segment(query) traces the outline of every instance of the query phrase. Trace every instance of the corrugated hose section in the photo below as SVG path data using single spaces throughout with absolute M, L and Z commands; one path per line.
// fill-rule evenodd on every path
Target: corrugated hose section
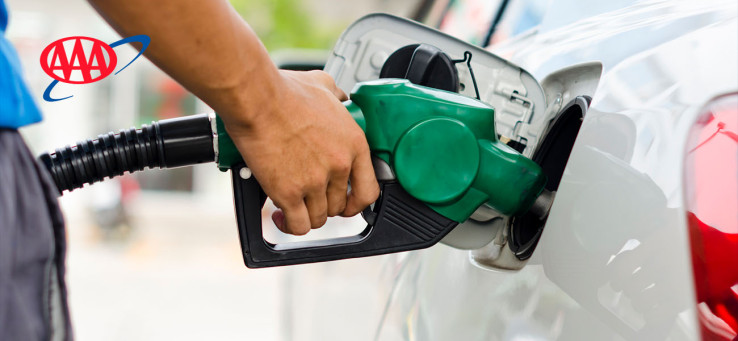
M 154 122 L 150 125 L 143 125 L 140 129 L 132 128 L 115 133 L 111 132 L 85 141 L 80 141 L 75 145 L 57 149 L 53 152 L 41 155 L 40 160 L 45 164 L 60 192 L 67 190 L 71 191 L 96 182 L 122 175 L 126 172 L 131 173 L 149 168 L 170 168 L 214 161 L 215 157 L 213 142 L 213 135 L 209 115 L 197 115 Z

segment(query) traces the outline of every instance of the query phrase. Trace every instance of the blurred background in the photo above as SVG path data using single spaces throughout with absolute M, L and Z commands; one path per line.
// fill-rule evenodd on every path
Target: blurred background
M 204 340 L 257 339 L 261 340 L 340 339 L 348 333 L 372 337 L 386 297 L 391 278 L 353 276 L 360 273 L 389 273 L 378 269 L 392 269 L 404 255 L 275 269 L 248 270 L 243 264 L 234 217 L 230 179 L 211 164 L 165 171 L 149 171 L 125 176 L 64 195 L 60 201 L 67 220 L 69 249 L 68 275 L 71 308 L 77 340 Z M 38 58 L 48 44 L 60 38 L 78 35 L 94 37 L 109 43 L 121 39 L 85 1 L 6 0 L 11 15 L 7 36 L 14 43 L 23 62 L 25 76 L 45 116 L 44 121 L 21 131 L 36 154 L 100 134 L 178 116 L 209 112 L 209 108 L 143 58 L 123 72 L 95 83 L 83 85 L 58 84 L 53 92 L 74 98 L 51 103 L 40 100 L 51 79 L 40 68 Z M 370 12 L 384 12 L 420 20 L 478 45 L 489 39 L 488 27 L 501 3 L 508 1 L 473 1 L 379 0 L 349 1 L 308 0 L 230 0 L 259 35 L 279 65 L 322 65 L 339 34 L 353 21 Z M 521 33 L 539 23 L 548 1 L 522 1 L 509 8 L 492 42 Z M 311 232 L 309 238 L 354 234 L 365 226 L 360 219 L 332 219 L 324 229 Z M 316 315 L 315 306 L 351 317 L 335 320 L 331 328 L 318 327 L 314 321 L 332 317 Z M 116 48 L 119 60 L 129 60 L 137 53 L 130 45 Z M 291 240 L 268 225 L 269 240 Z M 268 205 L 263 217 L 268 217 L 273 207 Z

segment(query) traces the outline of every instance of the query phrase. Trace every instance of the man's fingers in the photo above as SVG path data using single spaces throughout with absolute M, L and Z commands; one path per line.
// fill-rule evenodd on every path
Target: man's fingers
M 325 86 L 330 90 L 333 95 L 337 97 L 340 101 L 345 101 L 349 99 L 349 98 L 345 92 L 336 85 L 333 79 L 333 78 L 326 74 L 328 79 L 326 81 Z
M 285 227 L 286 227 L 285 218 L 283 211 L 280 209 L 278 209 L 273 212 L 271 216 L 272 220 L 279 230 L 285 233 L 287 233 Z
M 309 216 L 311 228 L 317 228 L 322 227 L 325 223 L 327 219 L 327 210 L 328 206 L 325 189 L 321 191 L 317 191 L 312 193 L 307 196 L 305 201 Z
M 346 94 L 342 89 L 338 88 L 336 84 L 334 79 L 327 73 L 319 70 L 311 71 L 313 72 L 321 84 L 327 88 L 335 96 L 341 101 L 345 101 L 348 100 L 348 96 Z
M 336 177 L 329 182 L 327 190 L 328 214 L 329 217 L 337 216 L 343 212 L 346 207 L 347 200 L 348 180 L 348 175 L 344 176 Z
M 354 161 L 350 176 L 351 184 L 351 191 L 348 196 L 346 207 L 341 215 L 346 217 L 355 215 L 374 202 L 375 202 L 379 195 L 379 187 L 373 169 L 369 152 L 368 151 L 359 155 Z
M 336 86 L 338 85 L 333 84 L 333 91 L 332 91 L 337 98 L 341 101 L 345 101 L 349 99 L 349 98 L 345 92 L 341 89 Z
M 281 231 L 288 234 L 301 235 L 307 234 L 311 228 L 310 218 L 308 214 L 308 210 L 304 202 L 300 201 L 299 203 L 289 207 L 290 208 L 283 208 L 282 213 L 283 211 L 282 217 L 275 213 L 272 217 L 274 222 Z

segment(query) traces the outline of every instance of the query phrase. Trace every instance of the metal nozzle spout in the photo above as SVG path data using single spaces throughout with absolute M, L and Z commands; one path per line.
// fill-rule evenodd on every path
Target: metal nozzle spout
M 549 191 L 544 189 L 540 195 L 538 196 L 529 210 L 529 212 L 535 215 L 540 220 L 545 220 L 549 213 L 555 196 L 555 192 Z

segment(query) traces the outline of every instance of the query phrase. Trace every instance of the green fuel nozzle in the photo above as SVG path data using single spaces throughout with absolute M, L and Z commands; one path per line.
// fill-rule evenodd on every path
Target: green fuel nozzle
M 541 169 L 537 164 L 498 140 L 495 128 L 494 109 L 483 102 L 455 93 L 415 85 L 406 80 L 381 80 L 361 84 L 354 89 L 351 96 L 354 105 L 349 104 L 353 116 L 359 122 L 359 115 L 363 116 L 365 133 L 372 152 L 390 165 L 404 189 L 443 215 L 458 222 L 463 222 L 481 205 L 485 203 L 504 215 L 512 216 L 528 210 L 545 185 L 546 179 Z
M 381 79 L 358 84 L 351 93 L 351 101 L 345 102 L 346 108 L 365 133 L 373 155 L 389 165 L 397 180 L 404 190 L 442 215 L 457 222 L 464 222 L 480 205 L 486 204 L 504 215 L 511 216 L 526 212 L 542 192 L 546 181 L 545 175 L 537 164 L 498 140 L 495 128 L 494 109 L 483 102 L 454 93 L 413 84 L 405 79 Z M 218 166 L 225 171 L 241 159 L 219 119 L 218 124 Z

